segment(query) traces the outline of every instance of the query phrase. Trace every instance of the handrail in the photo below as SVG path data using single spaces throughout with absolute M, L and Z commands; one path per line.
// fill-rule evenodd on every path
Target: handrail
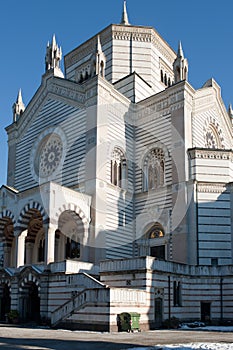
M 68 301 L 64 304 L 60 306 L 52 312 L 51 313 L 51 325 L 54 326 L 60 321 L 74 312 L 74 310 L 78 310 L 88 303 L 101 301 L 102 302 L 109 302 L 109 288 L 94 288 L 89 289 L 86 289 L 82 291 L 76 296 L 72 297 L 71 300 Z

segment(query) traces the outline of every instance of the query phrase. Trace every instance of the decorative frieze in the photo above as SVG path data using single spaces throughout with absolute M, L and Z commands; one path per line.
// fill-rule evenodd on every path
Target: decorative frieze
M 228 160 L 233 161 L 233 153 L 231 150 L 227 150 L 223 151 L 222 150 L 206 149 L 200 149 L 197 148 L 189 150 L 189 154 L 191 159 L 199 158 L 200 159 L 209 159 L 224 160 Z
M 222 193 L 226 191 L 226 186 L 224 184 L 202 183 L 198 183 L 197 190 L 198 188 L 198 192 L 203 193 Z

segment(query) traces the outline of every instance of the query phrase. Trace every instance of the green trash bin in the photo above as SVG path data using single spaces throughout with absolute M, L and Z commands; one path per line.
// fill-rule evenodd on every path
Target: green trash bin
M 131 318 L 130 322 L 131 326 L 131 332 L 134 332 L 136 330 L 140 332 L 140 327 L 139 322 L 140 318 L 140 314 L 135 312 L 131 312 L 133 313 L 130 313 Z

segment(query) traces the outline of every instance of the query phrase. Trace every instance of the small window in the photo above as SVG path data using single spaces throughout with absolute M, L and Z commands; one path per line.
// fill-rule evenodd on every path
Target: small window
M 43 238 L 41 238 L 39 243 L 38 252 L 38 261 L 40 262 L 44 262 L 45 258 L 45 239 Z
M 182 306 L 181 299 L 181 284 L 180 282 L 174 281 L 173 286 L 173 298 L 174 306 L 179 307 L 177 306 Z
M 161 70 L 160 74 L 161 72 L 161 82 L 165 82 L 164 81 L 163 71 Z
M 127 166 L 126 159 L 124 154 L 119 148 L 115 148 L 112 154 L 111 165 L 111 183 L 116 186 L 123 188 L 125 188 L 126 184 L 127 174 Z
M 211 265 L 214 266 L 218 266 L 218 258 L 211 258 Z

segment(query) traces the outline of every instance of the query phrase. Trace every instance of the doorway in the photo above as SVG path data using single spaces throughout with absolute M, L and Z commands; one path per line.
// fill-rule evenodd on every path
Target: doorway
M 40 298 L 38 292 L 38 288 L 36 284 L 32 282 L 28 282 L 23 288 L 20 297 L 20 315 L 23 322 L 33 322 L 38 323 L 40 320 Z
M 155 298 L 154 311 L 155 328 L 158 328 L 162 326 L 163 316 L 163 305 L 162 298 Z
M 211 316 L 211 303 L 209 302 L 201 302 L 201 321 L 204 322 L 210 322 Z
M 6 321 L 6 314 L 10 311 L 11 305 L 11 301 L 9 285 L 5 284 L 1 286 L 0 291 L 0 321 Z

